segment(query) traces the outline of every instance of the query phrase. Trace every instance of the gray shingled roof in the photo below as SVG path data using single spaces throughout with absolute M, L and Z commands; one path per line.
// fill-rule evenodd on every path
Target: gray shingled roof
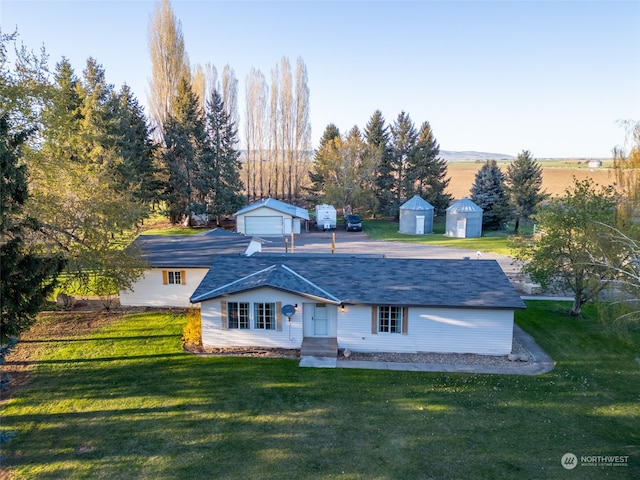
M 306 220 L 309 220 L 309 216 L 307 210 L 280 201 L 272 198 L 267 198 L 249 205 L 233 214 L 236 216 L 264 207 L 269 208 L 275 211 L 286 214 Z
M 147 261 L 152 267 L 211 267 L 212 259 L 217 255 L 244 255 L 253 238 L 235 233 L 215 230 L 203 234 L 166 236 L 160 235 L 140 235 L 134 242 L 134 246 L 141 249 L 143 259 Z
M 333 303 L 376 305 L 382 304 L 410 306 L 423 306 L 453 308 L 522 309 L 525 305 L 495 260 L 466 260 L 379 258 L 346 256 L 260 255 L 249 257 L 218 256 L 213 260 L 211 268 L 192 296 L 191 301 L 195 303 L 258 288 L 269 287 Z

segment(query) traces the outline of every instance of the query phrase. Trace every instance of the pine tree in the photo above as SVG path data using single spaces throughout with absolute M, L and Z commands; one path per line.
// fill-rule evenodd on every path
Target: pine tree
M 514 232 L 518 234 L 520 221 L 528 218 L 535 213 L 537 208 L 549 195 L 541 191 L 542 185 L 542 168 L 533 158 L 529 151 L 523 150 L 514 161 L 510 163 L 507 167 L 505 178 L 505 190 L 513 207 L 513 212 L 515 223 Z
M 238 142 L 235 125 L 225 108 L 222 98 L 218 91 L 214 90 L 208 103 L 207 122 L 207 147 L 200 170 L 200 175 L 196 184 L 195 184 L 207 205 L 207 213 L 217 218 L 218 224 L 222 215 L 229 215 L 236 211 L 244 205 L 244 199 L 241 193 L 243 186 L 240 175 L 241 166 L 239 160 L 240 152 L 235 148 Z
M 447 162 L 438 156 L 440 149 L 429 123 L 424 121 L 419 131 L 416 142 L 411 154 L 406 174 L 410 188 L 427 201 L 434 206 L 436 213 L 441 213 L 445 211 L 451 199 L 451 195 L 444 193 L 450 181 L 446 178 L 447 172 Z M 412 196 L 413 191 L 409 191 L 407 196 Z
M 483 228 L 491 230 L 496 230 L 501 229 L 506 221 L 508 221 L 511 215 L 507 196 L 504 189 L 504 175 L 497 164 L 496 160 L 488 160 L 476 174 L 474 182 L 471 191 L 471 200 L 483 209 Z
M 159 196 L 160 183 L 158 177 L 158 168 L 154 162 L 157 147 L 151 139 L 151 131 L 142 107 L 134 96 L 129 87 L 125 85 L 111 100 L 112 114 L 117 120 L 115 127 L 115 145 L 119 154 L 122 158 L 122 162 L 117 171 L 117 184 L 122 192 L 130 192 L 137 201 L 147 205 L 157 201 Z
M 395 203 L 394 198 L 393 191 L 395 180 L 393 173 L 392 154 L 389 143 L 390 141 L 389 128 L 385 125 L 385 121 L 380 110 L 376 110 L 365 127 L 364 134 L 372 160 L 375 162 L 376 168 L 374 183 L 375 198 L 377 204 L 375 210 L 383 215 L 394 215 L 393 207 Z
M 191 225 L 191 215 L 195 209 L 195 213 L 204 213 L 205 209 L 204 203 L 200 201 L 200 207 L 195 204 L 197 189 L 195 185 L 200 174 L 199 168 L 204 154 L 205 141 L 204 117 L 199 105 L 198 99 L 191 87 L 188 77 L 183 77 L 178 86 L 177 96 L 174 102 L 174 109 L 164 129 L 164 135 L 165 147 L 162 156 L 167 175 L 164 193 L 164 197 L 168 205 L 169 217 L 172 223 L 178 223 L 186 218 L 186 224 Z
M 329 159 L 328 157 L 331 156 L 330 150 L 334 147 L 333 143 L 335 139 L 340 138 L 340 132 L 338 128 L 335 124 L 328 124 L 320 140 L 318 149 L 315 151 L 314 160 L 311 168 L 308 173 L 311 184 L 307 189 L 309 193 L 309 200 L 318 204 L 324 201 L 326 183 L 327 179 L 327 167 Z
M 414 124 L 407 113 L 401 112 L 391 128 L 392 162 L 395 178 L 395 183 L 393 191 L 395 195 L 394 203 L 392 209 L 395 215 L 399 215 L 399 207 L 403 200 L 407 198 L 407 192 L 409 189 L 409 185 L 406 174 L 406 167 L 411 161 L 411 157 L 417 138 L 417 133 Z
M 10 337 L 17 337 L 34 322 L 36 314 L 42 309 L 47 297 L 53 290 L 58 275 L 63 267 L 63 260 L 58 256 L 43 257 L 30 250 L 23 239 L 28 232 L 38 228 L 38 222 L 34 219 L 23 216 L 23 207 L 28 197 L 26 165 L 22 162 L 20 150 L 30 132 L 24 131 L 12 135 L 8 115 L 4 114 L 0 118 L 0 171 L 2 175 L 0 187 L 0 279 L 0 303 L 1 311 L 0 346 L 8 345 Z

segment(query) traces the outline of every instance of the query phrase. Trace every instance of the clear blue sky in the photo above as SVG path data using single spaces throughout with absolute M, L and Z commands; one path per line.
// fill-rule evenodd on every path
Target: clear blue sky
M 213 63 L 219 71 L 228 63 L 239 80 L 240 115 L 244 107 L 244 80 L 251 67 L 259 68 L 269 80 L 271 70 L 285 55 L 293 65 L 300 56 L 308 68 L 312 133 L 314 147 L 329 123 L 335 123 L 344 133 L 356 124 L 362 130 L 375 110 L 380 109 L 389 125 L 402 110 L 408 113 L 418 128 L 423 121 L 429 121 L 442 150 L 472 150 L 515 155 L 526 148 L 537 158 L 580 157 L 610 157 L 612 147 L 624 143 L 624 129 L 615 122 L 626 119 L 640 120 L 640 1 L 404 1 L 310 1 L 274 2 L 172 0 L 174 12 L 182 25 L 187 50 L 192 63 Z M 105 67 L 107 80 L 118 87 L 127 82 L 141 103 L 146 104 L 151 69 L 147 45 L 147 29 L 156 1 L 60 1 L 0 0 L 0 24 L 4 34 L 17 27 L 24 45 L 37 50 L 43 43 L 50 56 L 51 67 L 65 55 L 79 75 L 90 55 Z

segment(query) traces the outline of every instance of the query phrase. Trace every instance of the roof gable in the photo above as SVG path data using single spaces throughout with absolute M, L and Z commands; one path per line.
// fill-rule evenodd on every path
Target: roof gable
M 272 198 L 268 198 L 252 204 L 238 211 L 233 215 L 238 216 L 250 212 L 260 208 L 268 208 L 275 211 L 295 217 L 309 220 L 308 212 L 304 209 L 277 200 Z

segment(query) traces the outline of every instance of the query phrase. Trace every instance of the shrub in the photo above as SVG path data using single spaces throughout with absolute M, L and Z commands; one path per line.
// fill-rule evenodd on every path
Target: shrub
M 200 309 L 192 308 L 187 311 L 187 322 L 184 328 L 182 338 L 183 344 L 185 348 L 192 347 L 199 347 L 202 345 L 201 336 L 201 318 Z

